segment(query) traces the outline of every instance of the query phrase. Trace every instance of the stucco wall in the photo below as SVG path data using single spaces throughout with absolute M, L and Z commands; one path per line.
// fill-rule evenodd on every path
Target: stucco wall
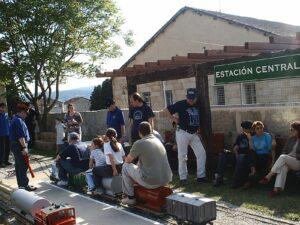
M 235 25 L 223 20 L 214 18 L 206 15 L 200 15 L 190 11 L 187 11 L 178 17 L 175 22 L 171 23 L 168 28 L 157 37 L 145 50 L 135 57 L 135 60 L 130 63 L 129 66 L 166 59 L 167 60 L 176 55 L 185 56 L 189 53 L 197 53 L 202 52 L 206 49 L 221 49 L 225 45 L 244 45 L 244 43 L 248 41 L 267 42 L 269 38 L 262 33 L 254 30 Z M 163 108 L 164 106 L 162 82 L 153 82 L 153 83 L 138 85 L 138 92 L 146 92 L 151 89 L 152 107 L 157 110 Z M 173 100 L 176 101 L 184 98 L 186 88 L 195 86 L 194 78 L 171 81 L 165 81 L 166 90 L 173 90 Z M 113 91 L 118 105 L 122 108 L 127 108 L 127 93 L 126 78 L 113 78 Z
M 264 122 L 270 132 L 277 135 L 287 136 L 289 131 L 289 123 L 294 120 L 300 119 L 300 107 L 264 107 L 256 108 L 248 107 L 246 108 L 213 108 L 212 111 L 213 132 L 221 132 L 225 134 L 225 141 L 229 146 L 233 142 L 236 136 L 240 131 L 240 124 L 242 120 L 260 120 Z M 83 140 L 90 140 L 98 134 L 104 134 L 106 129 L 106 110 L 99 110 L 101 111 L 83 112 L 81 113 L 84 121 L 82 128 L 83 134 Z M 160 117 L 156 111 L 155 127 L 162 135 L 167 130 L 171 130 L 171 121 L 163 117 Z M 48 124 L 49 131 L 54 131 L 54 120 L 57 116 L 63 118 L 63 114 L 50 114 Z M 126 130 L 129 131 L 128 126 L 128 110 L 123 110 L 126 121 Z
M 88 99 L 82 98 L 80 98 L 75 101 L 70 102 L 75 106 L 76 111 L 82 112 L 89 111 L 90 109 L 90 101 Z M 67 104 L 69 103 L 64 103 L 64 112 L 68 111 L 67 110 Z

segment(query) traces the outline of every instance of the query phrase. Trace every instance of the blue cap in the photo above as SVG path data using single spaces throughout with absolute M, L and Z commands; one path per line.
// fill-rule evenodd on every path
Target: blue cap
M 196 89 L 194 88 L 189 88 L 188 90 L 187 88 L 187 93 L 186 98 L 192 100 L 194 100 L 196 97 Z

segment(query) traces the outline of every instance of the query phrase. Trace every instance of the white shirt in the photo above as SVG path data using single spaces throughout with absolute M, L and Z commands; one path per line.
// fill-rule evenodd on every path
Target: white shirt
M 65 136 L 65 125 L 62 123 L 60 123 L 55 126 L 56 130 L 56 144 L 59 145 L 64 143 L 63 140 Z
M 92 159 L 95 161 L 95 167 L 101 166 L 105 166 L 106 164 L 106 157 L 104 153 L 103 154 L 102 150 L 98 149 L 96 149 L 92 151 L 90 157 Z
M 110 143 L 111 142 L 108 142 L 104 144 L 104 153 L 106 156 L 106 163 L 107 165 L 111 165 L 111 164 L 108 154 L 112 154 L 112 156 L 113 156 L 115 160 L 115 164 L 122 164 L 123 162 L 123 156 L 125 156 L 125 153 L 123 148 L 121 144 L 119 143 L 117 143 L 118 146 L 120 150 L 117 152 L 113 152 L 115 151 L 111 148 Z

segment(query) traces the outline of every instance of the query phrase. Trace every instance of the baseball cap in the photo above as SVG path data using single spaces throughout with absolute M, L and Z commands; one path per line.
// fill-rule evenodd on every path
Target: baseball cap
M 186 98 L 192 100 L 194 100 L 196 97 L 196 89 L 194 88 L 189 88 L 188 90 L 187 88 L 187 93 Z
M 113 99 L 109 99 L 107 100 L 106 100 L 105 104 L 106 108 L 110 107 L 111 105 L 115 104 L 115 101 Z
M 21 102 L 23 103 L 18 103 L 16 106 L 17 110 L 20 111 L 24 111 L 28 112 L 29 109 L 28 104 Z

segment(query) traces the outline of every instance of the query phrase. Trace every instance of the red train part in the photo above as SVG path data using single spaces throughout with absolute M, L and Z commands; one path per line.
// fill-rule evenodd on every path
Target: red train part
M 36 214 L 35 219 L 35 225 L 76 225 L 75 209 L 73 207 L 57 205 L 53 205 L 42 210 Z
M 161 213 L 166 206 L 166 197 L 172 194 L 173 193 L 172 189 L 163 186 L 155 189 L 146 189 L 146 188 L 139 185 L 135 185 L 134 189 L 135 191 L 135 196 L 137 201 L 137 205 L 150 210 Z

